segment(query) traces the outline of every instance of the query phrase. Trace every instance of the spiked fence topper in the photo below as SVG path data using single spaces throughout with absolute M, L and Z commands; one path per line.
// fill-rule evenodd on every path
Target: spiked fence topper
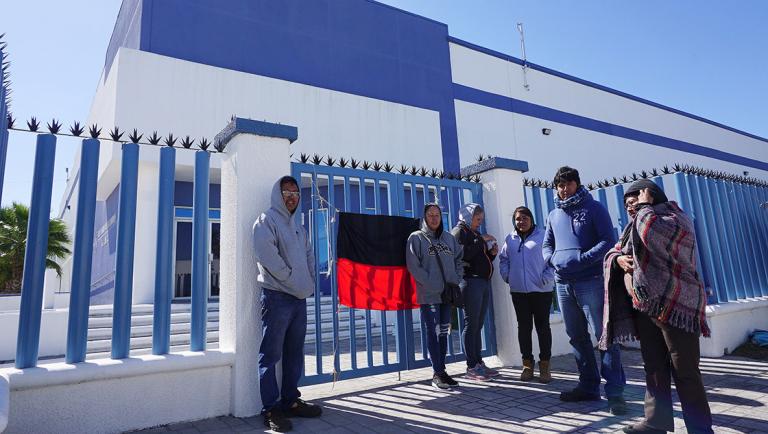
M 53 119 L 50 123 L 46 124 L 48 129 L 51 134 L 58 134 L 61 128 L 62 124 L 60 123 L 55 119 Z
M 124 133 L 119 131 L 119 129 L 116 125 L 109 133 L 110 138 L 115 142 L 120 142 L 121 139 Z
M 184 137 L 181 142 L 182 147 L 186 149 L 190 149 L 193 144 L 196 141 L 189 136 Z
M 138 144 L 141 140 L 143 136 L 144 135 L 139 134 L 137 130 L 137 129 L 134 128 L 132 132 L 129 136 L 129 141 L 130 139 L 131 143 Z
M 175 144 L 177 140 L 178 139 L 174 137 L 172 133 L 169 133 L 167 137 L 164 140 L 165 145 L 169 147 L 173 147 Z
M 200 150 L 207 151 L 210 145 L 210 143 L 206 138 L 202 138 L 204 139 L 201 139 L 198 146 Z
M 70 133 L 74 136 L 76 137 L 80 137 L 86 129 L 82 126 L 81 126 L 79 122 L 75 121 L 71 127 L 69 129 Z
M 98 126 L 97 124 L 93 124 L 89 129 L 89 134 L 91 138 L 98 139 L 100 135 L 102 130 Z

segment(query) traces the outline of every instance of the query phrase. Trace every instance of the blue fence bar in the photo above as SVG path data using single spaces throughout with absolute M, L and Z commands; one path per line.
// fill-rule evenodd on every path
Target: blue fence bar
M 760 201 L 757 192 L 759 187 L 748 185 L 744 187 L 746 195 L 745 203 L 747 203 L 750 214 L 749 218 L 750 222 L 749 227 L 754 227 L 755 229 L 753 236 L 756 248 L 756 258 L 758 262 L 757 272 L 760 279 L 761 291 L 762 296 L 768 295 L 768 237 L 766 233 L 766 226 L 764 223 L 766 220 L 766 215 L 761 213 L 764 211 L 760 208 Z
M 171 147 L 163 147 L 160 152 L 160 163 L 158 189 L 158 201 L 155 282 L 153 324 L 153 339 L 152 354 L 159 355 L 168 353 L 170 349 L 171 301 L 173 293 L 173 225 L 175 173 L 175 158 L 176 150 Z
M 741 251 L 741 245 L 738 240 L 735 230 L 727 234 L 722 234 L 721 239 L 727 248 L 730 265 L 730 273 L 732 277 L 733 285 L 733 292 L 729 291 L 730 301 L 736 300 L 744 297 L 744 291 L 745 285 L 742 272 L 741 261 L 742 256 Z M 732 227 L 734 221 L 731 203 L 730 192 L 727 191 L 725 181 L 717 180 L 715 183 L 717 187 L 715 196 L 718 202 L 718 211 L 721 216 L 721 224 L 720 228 Z
M 707 214 L 704 210 L 697 180 L 695 175 L 685 174 L 684 179 L 691 202 L 691 208 L 694 217 L 693 219 L 697 236 L 697 240 L 699 255 L 701 263 L 705 287 L 708 293 L 708 303 L 715 303 L 717 302 L 720 285 L 717 278 L 713 273 L 715 266 L 715 261 L 713 251 L 713 247 L 710 246 L 710 236 L 708 231 Z
M 0 84 L 0 203 L 2 203 L 2 192 L 4 184 L 4 177 L 7 153 L 8 139 L 7 120 L 8 114 L 6 101 L 7 95 L 6 96 L 7 91 L 5 87 Z M 2 59 L 2 50 L 0 50 L 0 59 Z
M 121 177 L 119 194 L 117 240 L 115 275 L 114 310 L 112 332 L 112 343 L 111 358 L 116 359 L 129 357 L 130 345 L 133 274 L 137 192 L 139 145 L 134 143 L 123 143 L 122 150 Z
M 67 338 L 66 363 L 76 363 L 84 361 L 86 356 L 92 262 L 98 168 L 100 148 L 100 142 L 96 139 L 84 139 L 82 143 L 80 161 L 80 175 L 74 244 Z
M 694 224 L 694 229 L 695 233 L 699 232 L 696 221 L 697 219 L 697 214 L 693 208 L 691 201 L 691 194 L 685 179 L 685 174 L 678 172 L 673 175 L 674 183 L 677 193 L 677 198 L 679 206 L 688 214 Z M 701 248 L 702 244 L 697 235 L 697 240 L 695 256 L 697 272 L 704 283 L 706 289 L 708 285 L 708 281 L 703 271 Z
M 192 260 L 191 329 L 191 339 L 190 350 L 195 351 L 204 351 L 206 347 L 207 307 L 207 296 L 209 281 L 208 237 L 209 233 L 209 186 L 210 154 L 205 151 L 197 151 L 195 155 L 193 211 Z
M 15 365 L 18 370 L 36 366 L 38 355 L 42 309 L 44 277 L 47 252 L 50 211 L 56 144 L 56 136 L 48 134 L 40 134 L 37 138 L 30 209 L 28 223 L 22 282 L 19 324 Z
M 741 247 L 742 267 L 744 274 L 745 288 L 746 296 L 751 298 L 755 297 L 755 292 L 759 292 L 759 284 L 757 275 L 755 269 L 754 259 L 756 255 L 753 249 L 753 242 L 752 237 L 747 236 L 745 227 L 748 223 L 745 215 L 747 203 L 745 201 L 741 185 L 733 182 L 728 182 L 731 192 L 731 202 L 734 212 L 734 228 L 737 232 Z
M 717 228 L 722 228 L 721 224 L 717 219 L 716 213 L 713 207 L 716 206 L 711 199 L 710 191 L 713 188 L 709 179 L 702 176 L 695 176 L 698 193 L 700 197 L 699 203 L 701 215 L 706 217 L 706 227 L 713 229 L 707 231 L 707 233 L 713 257 L 712 262 L 712 276 L 716 279 L 717 297 L 717 302 L 727 302 L 729 299 L 728 288 L 730 285 L 727 278 L 728 269 L 726 267 L 725 248 L 720 239 L 721 231 Z

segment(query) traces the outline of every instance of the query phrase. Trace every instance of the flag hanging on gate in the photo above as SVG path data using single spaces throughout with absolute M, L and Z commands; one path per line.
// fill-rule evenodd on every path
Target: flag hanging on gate
M 406 266 L 405 253 L 408 235 L 420 228 L 420 219 L 393 216 L 340 213 L 337 242 L 337 283 L 339 303 L 353 308 L 383 310 L 411 309 L 418 306 L 416 299 L 416 285 Z

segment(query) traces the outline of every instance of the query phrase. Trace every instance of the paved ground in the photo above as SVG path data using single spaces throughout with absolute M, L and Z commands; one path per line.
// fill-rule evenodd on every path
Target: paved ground
M 432 388 L 426 380 L 430 375 L 430 369 L 403 372 L 399 380 L 397 373 L 302 388 L 305 399 L 321 404 L 325 412 L 322 418 L 309 420 L 294 419 L 294 433 L 431 433 L 442 432 L 465 433 L 498 433 L 617 432 L 625 425 L 642 418 L 644 385 L 640 355 L 637 350 L 625 350 L 624 363 L 628 380 L 626 395 L 629 405 L 629 415 L 618 417 L 609 414 L 606 401 L 574 404 L 561 403 L 558 399 L 559 392 L 574 387 L 577 377 L 572 373 L 575 367 L 571 355 L 553 359 L 555 381 L 547 385 L 518 382 L 519 369 L 502 369 L 502 377 L 490 383 L 478 383 L 458 378 L 462 385 L 456 391 L 444 392 Z M 768 363 L 734 356 L 715 359 L 704 358 L 701 363 L 717 433 L 768 433 Z M 212 432 L 265 432 L 261 417 L 247 418 L 222 417 L 155 428 L 141 433 L 174 431 L 185 433 Z M 676 411 L 676 432 L 686 433 L 678 404 Z M 453 364 L 448 368 L 451 375 L 463 372 L 463 364 Z

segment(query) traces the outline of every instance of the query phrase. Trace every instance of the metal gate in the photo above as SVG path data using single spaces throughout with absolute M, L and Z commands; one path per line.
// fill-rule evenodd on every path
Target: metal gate
M 292 174 L 299 181 L 302 194 L 297 217 L 310 234 L 315 253 L 317 282 L 314 296 L 308 300 L 308 328 L 305 346 L 305 368 L 301 384 L 306 385 L 383 373 L 413 369 L 429 366 L 425 332 L 418 309 L 385 312 L 347 308 L 338 304 L 336 288 L 335 260 L 336 212 L 423 217 L 423 203 L 437 201 L 442 205 L 444 226 L 449 229 L 456 223 L 459 207 L 468 202 L 482 203 L 482 184 L 452 179 L 299 163 L 292 163 Z M 463 311 L 457 309 L 449 342 L 446 363 L 464 359 L 461 335 L 463 327 Z M 492 307 L 484 325 L 483 338 L 483 356 L 494 355 L 496 350 Z

